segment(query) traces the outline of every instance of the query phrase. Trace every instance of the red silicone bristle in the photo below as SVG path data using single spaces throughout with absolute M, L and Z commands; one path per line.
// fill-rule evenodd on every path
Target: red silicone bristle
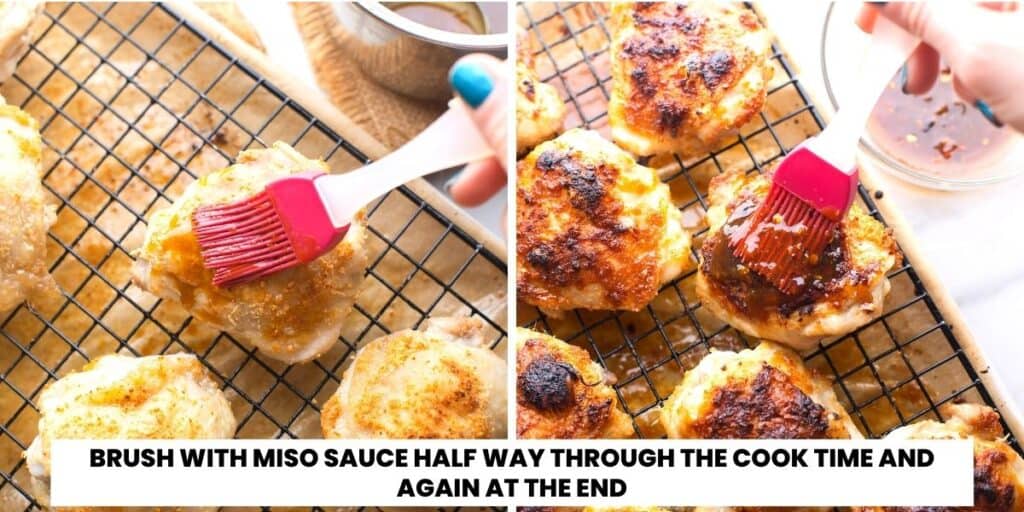
M 745 265 L 784 293 L 795 294 L 801 290 L 801 277 L 807 274 L 814 258 L 820 257 L 831 240 L 838 222 L 831 220 L 780 186 L 773 186 L 764 202 L 732 236 L 729 242 L 735 256 Z
M 269 194 L 262 193 L 247 199 L 229 204 L 199 207 L 192 216 L 193 231 L 197 237 L 205 266 L 213 272 L 213 283 L 218 286 L 230 286 L 261 278 L 299 263 L 290 238 Z

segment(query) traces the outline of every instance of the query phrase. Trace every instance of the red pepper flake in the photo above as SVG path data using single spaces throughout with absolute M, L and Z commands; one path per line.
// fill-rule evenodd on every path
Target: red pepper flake
M 947 139 L 941 139 L 933 148 L 938 151 L 944 159 L 949 160 L 955 151 L 962 149 L 960 145 Z

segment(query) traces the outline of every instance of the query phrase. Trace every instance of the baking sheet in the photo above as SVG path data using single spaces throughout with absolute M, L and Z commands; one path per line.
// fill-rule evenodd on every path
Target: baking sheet
M 897 221 L 895 232 L 909 260 L 889 274 L 893 286 L 881 317 L 846 336 L 824 340 L 820 347 L 805 353 L 806 362 L 814 370 L 832 380 L 837 395 L 867 437 L 880 437 L 898 426 L 938 416 L 937 407 L 951 400 L 965 400 L 999 406 L 1003 401 L 984 375 L 987 368 L 959 321 L 959 312 L 931 277 L 916 266 L 919 257 L 907 230 Z M 658 420 L 659 407 L 688 369 L 696 365 L 711 349 L 737 350 L 757 344 L 702 308 L 694 291 L 695 269 L 665 287 L 646 310 L 634 313 L 575 311 L 558 320 L 543 316 L 535 307 L 517 303 L 517 323 L 540 329 L 585 348 L 617 377 L 616 389 L 625 410 L 633 417 L 640 437 L 659 437 L 665 434 Z M 685 226 L 695 233 L 694 248 L 703 243 L 706 188 L 711 178 L 726 171 L 761 172 L 776 164 L 783 155 L 805 139 L 819 132 L 824 122 L 813 101 L 800 85 L 794 65 L 776 42 L 771 64 L 775 69 L 764 111 L 712 153 L 685 157 L 670 155 L 649 160 L 672 190 L 673 201 L 683 211 Z M 610 139 L 607 117 L 610 71 L 606 4 L 546 3 L 519 4 L 516 19 L 532 40 L 540 79 L 556 87 L 570 108 L 565 127 L 586 126 Z M 868 211 L 885 221 L 866 187 L 857 202 Z M 999 409 L 1009 424 L 1018 424 L 1008 408 Z M 1019 450 L 1015 437 L 1009 440 Z
M 29 478 L 20 453 L 35 436 L 38 417 L 32 402 L 46 383 L 81 366 L 87 359 L 115 351 L 148 354 L 194 351 L 224 385 L 240 424 L 237 438 L 320 438 L 318 405 L 333 392 L 350 356 L 359 346 L 385 333 L 416 326 L 428 316 L 472 315 L 484 318 L 493 348 L 504 357 L 507 311 L 505 254 L 481 234 L 484 230 L 415 184 L 393 192 L 369 209 L 369 267 L 357 306 L 346 318 L 341 341 L 314 363 L 290 366 L 263 357 L 242 342 L 193 321 L 178 304 L 153 297 L 130 284 L 131 251 L 141 244 L 148 216 L 172 202 L 192 180 L 226 166 L 240 150 L 265 146 L 282 139 L 309 156 L 322 156 L 336 173 L 359 167 L 370 156 L 380 156 L 379 145 L 347 126 L 328 127 L 254 68 L 252 60 L 241 60 L 223 34 L 209 34 L 209 25 L 192 16 L 186 22 L 167 5 L 143 3 L 49 4 L 35 27 L 36 43 L 0 93 L 40 121 L 45 145 L 43 182 L 58 207 L 58 220 L 50 232 L 47 261 L 64 295 L 31 308 L 22 306 L 0 318 L 0 510 L 37 509 L 28 497 Z M 338 131 L 355 134 L 342 139 Z

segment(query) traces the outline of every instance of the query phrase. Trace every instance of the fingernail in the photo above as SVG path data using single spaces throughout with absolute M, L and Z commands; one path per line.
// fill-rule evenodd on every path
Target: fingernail
M 451 190 L 456 182 L 459 180 L 463 172 L 460 170 L 447 179 L 443 186 L 444 189 L 447 195 L 451 196 Z
M 473 108 L 479 107 L 486 99 L 493 90 L 493 81 L 481 65 L 471 62 L 459 62 L 451 71 L 449 75 L 449 81 L 454 90 Z
M 987 103 L 979 99 L 975 101 L 974 105 L 992 125 L 999 128 L 1003 127 L 1003 123 L 998 119 Z
M 907 88 L 908 84 L 908 69 L 905 63 L 900 70 L 900 83 L 901 91 L 905 94 L 910 94 Z

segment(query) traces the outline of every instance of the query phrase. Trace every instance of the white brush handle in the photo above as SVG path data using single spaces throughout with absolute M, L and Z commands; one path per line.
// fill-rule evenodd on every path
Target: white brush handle
M 902 66 L 919 43 L 918 39 L 884 17 L 880 15 L 876 20 L 870 44 L 862 58 L 856 78 L 856 87 L 849 88 L 855 92 L 849 97 L 842 99 L 841 106 L 832 121 L 819 136 L 808 142 L 814 152 L 837 168 L 852 173 L 856 163 L 855 159 L 858 142 L 875 105 L 893 76 Z
M 422 132 L 395 151 L 355 171 L 318 178 L 315 183 L 334 225 L 339 228 L 349 224 L 355 213 L 375 199 L 400 186 L 417 178 L 440 171 L 493 156 L 493 150 L 483 138 L 469 115 L 468 108 L 461 100 L 456 99 L 449 102 L 449 109 Z

